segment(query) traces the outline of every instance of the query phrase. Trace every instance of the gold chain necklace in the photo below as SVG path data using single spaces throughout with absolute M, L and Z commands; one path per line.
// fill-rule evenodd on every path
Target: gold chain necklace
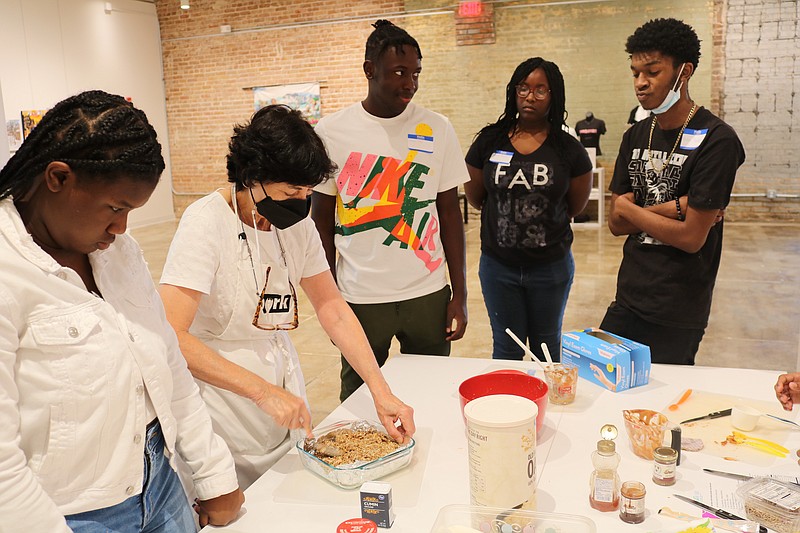
M 651 148 L 653 132 L 655 128 L 657 120 L 656 114 L 654 116 L 651 125 L 648 142 L 648 159 L 654 172 L 660 177 L 664 169 L 669 163 L 670 160 L 679 144 L 683 134 L 697 108 L 696 104 L 693 105 L 684 123 L 668 156 L 665 161 L 661 163 L 661 167 L 656 171 L 656 167 L 655 162 L 652 157 L 652 152 Z

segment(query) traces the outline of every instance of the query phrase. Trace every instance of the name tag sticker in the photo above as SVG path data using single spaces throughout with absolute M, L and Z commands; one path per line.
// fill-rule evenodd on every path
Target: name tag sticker
M 709 129 L 696 130 L 690 129 L 685 129 L 681 141 L 680 148 L 686 150 L 693 150 L 699 147 L 703 141 Z
M 503 151 L 499 150 L 494 152 L 491 156 L 489 161 L 493 163 L 506 165 L 510 164 L 513 156 L 513 152 Z
M 434 149 L 434 137 L 416 134 L 408 134 L 408 150 L 432 154 Z

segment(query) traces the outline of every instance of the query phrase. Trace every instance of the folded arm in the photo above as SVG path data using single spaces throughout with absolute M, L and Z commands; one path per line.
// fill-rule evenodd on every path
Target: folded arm
M 467 168 L 470 178 L 470 180 L 464 184 L 465 195 L 470 205 L 476 209 L 481 210 L 487 195 L 483 180 L 483 169 L 467 164 Z
M 685 220 L 679 220 L 679 214 L 675 201 L 671 200 L 657 205 L 644 208 L 637 205 L 634 200 L 632 192 L 623 195 L 613 194 L 611 201 L 611 211 L 609 215 L 608 225 L 613 235 L 620 235 L 644 232 L 660 241 L 689 253 L 697 253 L 705 243 L 710 229 L 724 215 L 724 210 L 716 209 L 704 210 L 690 207 L 686 196 L 680 198 L 681 212 L 685 214 Z

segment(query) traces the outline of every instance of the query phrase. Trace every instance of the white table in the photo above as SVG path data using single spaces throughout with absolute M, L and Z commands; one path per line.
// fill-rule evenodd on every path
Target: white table
M 537 503 L 539 511 L 574 514 L 591 517 L 600 533 L 615 531 L 653 531 L 676 526 L 677 520 L 658 515 L 658 510 L 664 506 L 700 517 L 700 510 L 670 496 L 675 492 L 699 499 L 710 490 L 732 490 L 738 482 L 702 472 L 702 468 L 751 473 L 759 468 L 729 462 L 711 455 L 685 453 L 678 471 L 678 482 L 673 487 L 661 487 L 651 482 L 652 462 L 636 457 L 630 448 L 624 428 L 622 410 L 636 408 L 662 410 L 688 387 L 768 401 L 774 398 L 773 388 L 778 372 L 724 368 L 654 365 L 649 385 L 618 393 L 612 393 L 581 379 L 576 402 L 568 406 L 548 406 L 545 424 L 537 439 Z M 420 434 L 428 434 L 427 461 L 411 465 L 423 470 L 419 475 L 418 497 L 413 507 L 395 506 L 396 520 L 390 533 L 429 533 L 441 507 L 448 504 L 469 504 L 467 445 L 457 392 L 458 385 L 469 376 L 500 368 L 530 368 L 532 364 L 481 359 L 399 355 L 384 365 L 383 372 L 396 395 L 415 409 L 415 418 Z M 302 468 L 294 449 L 246 491 L 245 511 L 235 523 L 218 530 L 239 533 L 285 532 L 332 533 L 343 520 L 360 516 L 359 493 L 357 489 L 332 501 L 313 496 L 328 489 L 328 482 L 312 475 L 307 478 L 308 502 L 286 502 L 279 491 L 293 471 Z M 599 429 L 606 422 L 619 427 L 617 450 L 621 457 L 619 473 L 622 480 L 640 480 L 646 485 L 646 520 L 640 525 L 622 524 L 616 512 L 602 513 L 590 508 L 588 501 L 588 481 L 592 468 L 590 456 L 599 437 Z M 367 390 L 362 387 L 323 421 L 322 425 L 345 419 L 362 418 L 375 419 L 374 407 Z M 785 459 L 779 459 L 763 472 L 800 475 L 793 453 Z M 800 430 L 793 433 L 787 446 L 793 451 L 800 446 Z

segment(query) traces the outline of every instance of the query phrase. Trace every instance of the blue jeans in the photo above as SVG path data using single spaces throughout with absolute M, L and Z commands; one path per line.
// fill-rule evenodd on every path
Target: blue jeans
M 524 352 L 504 330 L 509 327 L 521 341 L 528 343 L 531 349 L 540 359 L 545 360 L 540 345 L 545 341 L 554 360 L 560 360 L 561 332 L 563 317 L 575 270 L 573 258 L 571 252 L 561 259 L 540 265 L 521 267 L 510 267 L 485 254 L 481 254 L 479 266 L 479 277 L 493 335 L 493 359 L 522 360 Z
M 170 466 L 164 454 L 164 440 L 160 425 L 157 421 L 148 427 L 144 453 L 144 483 L 141 494 L 131 497 L 119 504 L 109 507 L 66 516 L 67 524 L 76 533 L 196 533 L 194 516 L 176 472 Z

